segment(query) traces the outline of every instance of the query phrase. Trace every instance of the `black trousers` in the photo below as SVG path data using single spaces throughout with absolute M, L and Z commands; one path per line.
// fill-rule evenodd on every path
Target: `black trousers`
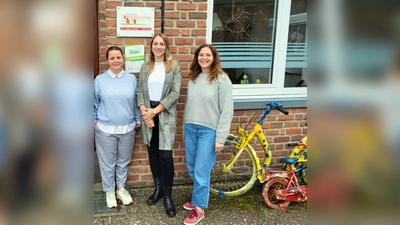
M 148 152 L 150 165 L 152 172 L 153 177 L 161 177 L 163 181 L 163 185 L 170 187 L 173 185 L 174 169 L 173 161 L 172 150 L 163 150 L 159 149 L 159 118 L 157 114 L 153 119 L 154 121 L 155 127 L 153 127 L 152 138 L 150 142 L 150 146 L 148 146 Z M 158 105 L 152 104 L 151 107 L 154 108 Z

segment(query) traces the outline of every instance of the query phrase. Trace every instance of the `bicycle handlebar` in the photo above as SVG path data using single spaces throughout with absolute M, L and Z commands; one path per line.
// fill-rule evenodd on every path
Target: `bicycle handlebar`
M 283 105 L 274 101 L 272 102 L 271 102 L 267 104 L 266 103 L 267 108 L 264 114 L 260 120 L 257 122 L 261 125 L 263 122 L 265 118 L 270 112 L 272 109 L 273 108 L 277 109 L 278 110 L 284 114 L 287 115 L 290 113 L 283 109 L 282 110 Z
M 278 110 L 284 114 L 287 115 L 289 114 L 289 112 L 283 109 L 279 108 L 276 109 Z

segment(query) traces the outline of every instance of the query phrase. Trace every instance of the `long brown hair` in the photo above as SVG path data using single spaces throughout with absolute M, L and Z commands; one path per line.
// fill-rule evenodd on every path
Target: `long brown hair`
M 165 44 L 165 49 L 164 60 L 166 71 L 167 72 L 169 72 L 171 68 L 172 67 L 177 63 L 174 61 L 170 51 L 170 46 L 168 37 L 163 33 L 158 33 L 160 34 L 156 34 L 152 39 L 150 45 L 150 51 L 147 55 L 147 61 L 149 66 L 147 68 L 145 72 L 148 73 L 152 73 L 154 69 L 155 61 L 154 53 L 152 51 L 152 46 L 155 38 L 158 36 L 162 38 Z
M 208 76 L 209 81 L 210 85 L 213 81 L 218 79 L 218 75 L 221 74 L 227 74 L 222 70 L 219 55 L 217 50 L 213 45 L 209 44 L 203 44 L 195 51 L 193 59 L 190 68 L 190 73 L 189 78 L 194 82 L 196 81 L 195 80 L 202 71 L 201 67 L 198 62 L 198 57 L 200 52 L 202 48 L 209 47 L 213 55 L 213 59 L 214 59 L 211 65 L 210 72 Z

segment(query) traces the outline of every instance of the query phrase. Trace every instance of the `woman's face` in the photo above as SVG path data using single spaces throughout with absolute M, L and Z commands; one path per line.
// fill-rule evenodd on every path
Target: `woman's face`
M 212 51 L 211 50 L 209 47 L 205 47 L 201 49 L 198 56 L 198 62 L 204 73 L 205 72 L 209 72 L 209 71 L 214 60 Z
M 111 70 L 114 71 L 119 71 L 122 69 L 123 63 L 123 58 L 122 53 L 118 50 L 110 50 L 108 53 L 108 57 L 107 61 Z
M 158 36 L 154 38 L 152 46 L 152 51 L 155 57 L 157 58 L 164 57 L 165 52 L 166 48 L 164 41 L 160 36 Z

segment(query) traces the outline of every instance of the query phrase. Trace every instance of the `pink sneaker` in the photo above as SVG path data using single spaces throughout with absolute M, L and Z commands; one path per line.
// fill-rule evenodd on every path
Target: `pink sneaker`
M 195 207 L 184 221 L 184 224 L 187 225 L 196 225 L 199 221 L 200 223 L 200 220 L 204 218 L 204 213 L 202 213 Z
M 187 210 L 193 210 L 195 207 L 192 203 L 191 201 L 187 202 L 183 205 L 183 209 L 184 208 Z

